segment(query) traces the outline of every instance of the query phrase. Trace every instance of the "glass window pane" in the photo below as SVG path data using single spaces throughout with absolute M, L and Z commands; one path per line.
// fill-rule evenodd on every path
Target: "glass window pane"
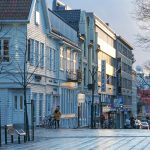
M 14 109 L 17 110 L 17 96 L 14 96 Z
M 40 67 L 44 67 L 44 44 L 42 42 L 40 45 Z
M 23 96 L 20 96 L 20 110 L 23 110 Z
M 35 64 L 38 68 L 39 64 L 39 42 L 37 41 L 35 41 Z

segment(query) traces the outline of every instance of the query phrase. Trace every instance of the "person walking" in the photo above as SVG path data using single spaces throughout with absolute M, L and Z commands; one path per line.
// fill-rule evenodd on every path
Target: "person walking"
M 61 107 L 57 106 L 54 112 L 54 117 L 55 125 L 55 129 L 58 128 L 59 128 L 59 124 L 61 116 L 60 108 Z
M 133 129 L 135 126 L 135 120 L 133 116 L 131 116 L 130 119 L 130 124 Z
M 104 125 L 103 125 L 105 120 L 105 116 L 102 114 L 101 113 L 100 118 L 101 127 L 102 129 Z

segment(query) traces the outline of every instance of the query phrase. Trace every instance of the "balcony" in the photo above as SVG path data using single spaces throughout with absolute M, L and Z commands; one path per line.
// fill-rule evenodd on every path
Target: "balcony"
M 66 73 L 66 77 L 68 82 L 76 82 L 81 83 L 82 79 L 82 74 L 81 70 L 76 70 L 75 72 L 72 70 L 67 70 Z

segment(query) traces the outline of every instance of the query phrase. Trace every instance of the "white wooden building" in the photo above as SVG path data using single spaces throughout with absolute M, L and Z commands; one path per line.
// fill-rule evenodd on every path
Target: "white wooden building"
M 64 127 L 75 127 L 77 118 L 77 100 L 78 86 L 77 81 L 78 59 L 78 55 L 81 51 L 78 45 L 78 41 L 77 32 L 53 12 L 48 8 L 45 0 L 21 0 L 13 2 L 11 0 L 7 3 L 3 0 L 2 0 L 0 6 L 0 12 L 2 8 L 4 2 L 8 13 L 1 12 L 0 15 L 0 82 L 0 102 L 2 121 L 2 125 L 11 123 L 16 124 L 23 124 L 24 120 L 24 100 L 22 83 L 24 79 L 23 72 L 24 74 L 24 60 L 26 60 L 25 74 L 27 77 L 27 102 L 30 103 L 31 99 L 34 99 L 35 117 L 35 124 L 39 125 L 44 116 L 51 114 L 57 105 L 61 105 L 61 110 L 63 114 L 72 114 L 69 116 L 73 116 L 70 121 L 70 125 L 68 125 L 68 120 L 62 119 L 61 125 Z M 30 104 L 27 103 L 28 108 L 29 122 L 30 120 Z M 27 52 L 26 59 L 24 57 Z M 76 85 L 76 87 L 70 86 L 72 85 Z

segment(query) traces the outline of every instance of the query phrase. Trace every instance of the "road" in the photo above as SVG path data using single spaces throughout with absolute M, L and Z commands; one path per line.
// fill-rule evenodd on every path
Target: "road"
M 35 141 L 33 142 L 28 142 L 24 144 L 22 140 L 21 144 L 17 144 L 17 140 L 15 144 L 8 143 L 10 144 L 7 145 L 2 144 L 1 150 L 22 150 L 20 149 L 29 150 L 150 150 L 150 130 L 134 129 L 81 129 L 43 129 L 39 128 L 41 129 L 36 129 L 35 134 Z

